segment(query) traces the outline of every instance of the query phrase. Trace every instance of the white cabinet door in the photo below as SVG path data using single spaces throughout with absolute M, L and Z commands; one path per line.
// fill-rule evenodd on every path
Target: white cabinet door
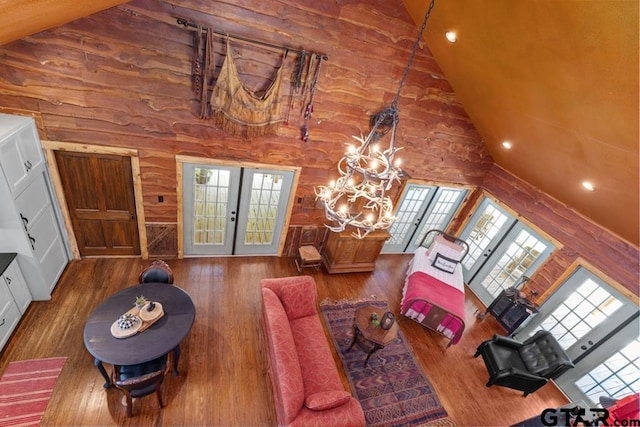
M 15 328 L 17 324 L 21 317 L 18 309 L 15 303 L 12 299 L 0 312 L 0 349 L 5 345 L 8 339 Z
M 52 289 L 68 260 L 66 254 L 60 231 L 49 196 L 44 176 L 42 172 L 16 199 L 15 204 L 30 247 L 36 259 L 40 265 L 42 275 L 46 280 L 48 288 Z
M 28 185 L 31 175 L 39 172 L 44 164 L 44 158 L 41 146 L 35 126 L 32 123 L 34 119 L 22 117 L 17 121 L 21 126 L 5 138 L 0 143 L 0 162 L 6 180 L 13 194 L 18 193 Z M 0 120 L 0 129 L 4 122 Z
M 24 278 L 15 260 L 7 267 L 7 268 L 2 275 L 2 279 L 6 284 L 21 314 L 24 314 L 32 299 L 31 294 Z

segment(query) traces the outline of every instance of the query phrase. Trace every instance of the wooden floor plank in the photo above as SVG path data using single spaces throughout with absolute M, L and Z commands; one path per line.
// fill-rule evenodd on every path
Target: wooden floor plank
M 72 262 L 67 268 L 49 301 L 32 303 L 2 353 L 0 360 L 0 373 L 11 361 L 62 355 L 68 357 L 41 425 L 67 425 L 232 426 L 275 425 L 275 415 L 267 373 L 260 322 L 260 297 L 259 282 L 261 278 L 297 275 L 293 259 L 266 257 L 236 257 L 232 258 L 193 258 L 169 261 L 178 284 L 191 295 L 196 307 L 196 319 L 190 333 L 181 346 L 180 377 L 167 376 L 164 393 L 165 409 L 158 409 L 153 395 L 134 402 L 134 417 L 128 419 L 118 390 L 102 388 L 104 383 L 83 343 L 84 324 L 95 307 L 112 293 L 136 283 L 139 272 L 149 263 L 138 259 L 87 259 Z M 460 426 L 507 425 L 538 414 L 545 408 L 563 405 L 568 400 L 551 384 L 524 399 L 520 392 L 498 387 L 486 388 L 487 372 L 481 360 L 472 357 L 478 344 L 496 333 L 504 333 L 493 319 L 477 320 L 473 314 L 480 304 L 469 290 L 466 299 L 467 327 L 460 343 L 445 350 L 446 339 L 399 315 L 402 281 L 409 255 L 380 255 L 375 272 L 331 275 L 307 269 L 303 272 L 314 277 L 318 286 L 318 301 L 377 297 L 387 301 L 408 341 L 451 418 Z M 334 348 L 334 356 L 346 388 L 348 384 Z

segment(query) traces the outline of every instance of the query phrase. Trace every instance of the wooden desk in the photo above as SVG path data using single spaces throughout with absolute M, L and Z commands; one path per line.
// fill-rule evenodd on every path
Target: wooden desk
M 154 283 L 148 283 L 130 287 L 120 291 L 101 303 L 87 320 L 84 331 L 84 345 L 95 358 L 95 365 L 106 380 L 104 387 L 108 388 L 111 384 L 110 378 L 102 363 L 116 365 L 133 365 L 150 361 L 173 351 L 174 355 L 174 374 L 178 375 L 179 344 L 189 332 L 193 324 L 195 316 L 195 307 L 191 298 L 185 291 L 175 285 Z M 111 324 L 134 305 L 136 296 L 144 295 L 149 301 L 161 302 L 165 314 L 146 330 L 127 338 L 117 339 L 110 333 Z
M 373 306 L 364 306 L 357 309 L 355 313 L 354 326 L 354 338 L 349 348 L 349 350 L 358 342 L 364 341 L 368 351 L 364 364 L 366 366 L 371 355 L 397 339 L 398 327 L 397 322 L 394 322 L 388 330 L 371 325 L 371 314 L 376 312 L 380 320 L 386 311 L 381 308 Z

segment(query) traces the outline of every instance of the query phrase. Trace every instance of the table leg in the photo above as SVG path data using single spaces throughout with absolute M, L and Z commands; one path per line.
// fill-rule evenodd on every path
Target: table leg
M 384 348 L 383 346 L 374 343 L 372 350 L 368 353 L 367 357 L 364 362 L 364 366 L 366 367 L 370 357 L 371 357 L 371 355 L 380 349 Z
M 110 388 L 111 384 L 111 381 L 100 359 L 95 358 L 97 359 L 94 359 L 94 364 L 106 381 L 103 387 L 106 389 L 106 388 Z
M 177 346 L 173 349 L 173 370 L 174 376 L 178 376 L 179 374 L 178 369 L 178 365 L 180 354 L 180 348 L 181 347 Z
M 347 351 L 350 351 L 355 344 L 357 340 L 358 336 L 360 332 L 358 327 L 355 324 L 354 327 L 354 336 L 352 341 Z

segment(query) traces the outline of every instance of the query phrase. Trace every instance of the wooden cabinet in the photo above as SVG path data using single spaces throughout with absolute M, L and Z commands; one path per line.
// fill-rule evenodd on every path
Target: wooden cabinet
M 2 253 L 0 256 L 0 349 L 2 348 L 17 325 L 22 315 L 31 301 L 31 295 L 16 261 L 16 253 Z
M 51 190 L 51 184 L 33 118 L 0 114 L 0 201 L 0 233 L 3 237 L 0 241 L 0 252 L 17 252 L 17 260 L 33 299 L 38 300 L 48 300 L 70 257 L 56 199 Z
M 327 241 L 323 251 L 323 264 L 329 273 L 340 273 L 373 271 L 375 267 L 375 263 L 385 242 L 391 236 L 386 230 L 381 230 L 370 233 L 363 239 L 356 239 L 349 230 L 338 233 L 332 232 L 328 233 Z
M 506 331 L 510 335 L 531 315 L 537 313 L 538 307 L 526 298 L 526 295 L 513 288 L 508 288 L 500 293 L 497 298 L 493 301 L 487 309 L 487 313 L 491 314 Z

